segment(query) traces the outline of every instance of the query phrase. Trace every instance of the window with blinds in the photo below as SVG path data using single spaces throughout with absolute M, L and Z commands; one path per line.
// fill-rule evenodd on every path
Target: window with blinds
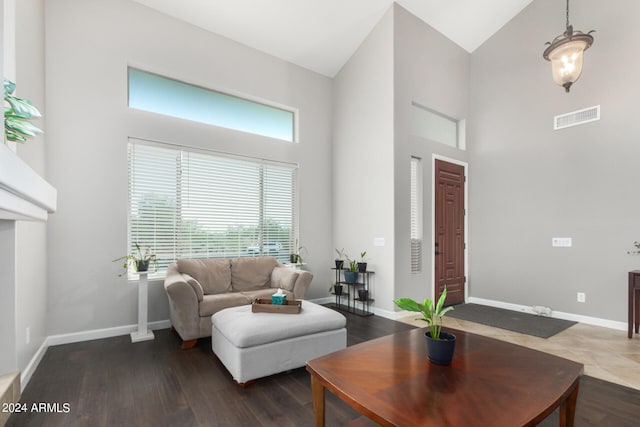
M 284 262 L 288 261 L 296 235 L 295 222 L 295 186 L 297 169 L 293 165 L 241 158 L 177 147 L 149 143 L 130 138 L 128 159 L 129 171 L 129 200 L 128 245 L 133 249 L 136 243 L 151 248 L 158 258 L 158 277 L 163 276 L 169 263 L 181 258 L 218 258 L 271 255 Z
M 411 273 L 418 273 L 422 272 L 422 242 L 423 238 L 422 231 L 422 168 L 421 159 L 412 156 L 411 161 L 410 176 L 410 236 L 411 246 L 410 251 Z

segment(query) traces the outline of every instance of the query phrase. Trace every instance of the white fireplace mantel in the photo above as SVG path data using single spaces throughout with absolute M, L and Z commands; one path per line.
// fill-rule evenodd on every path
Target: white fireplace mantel
M 0 143 L 0 220 L 27 220 L 46 221 L 49 214 L 55 212 L 57 200 L 57 190 L 39 175 L 3 143 Z

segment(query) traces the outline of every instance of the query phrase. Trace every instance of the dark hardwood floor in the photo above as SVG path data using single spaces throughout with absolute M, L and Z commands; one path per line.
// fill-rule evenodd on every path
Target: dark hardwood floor
M 22 401 L 29 411 L 11 414 L 7 426 L 240 426 L 313 426 L 313 411 L 308 373 L 302 368 L 258 380 L 246 388 L 237 387 L 222 364 L 213 356 L 208 339 L 202 339 L 192 350 L 180 350 L 179 338 L 168 330 L 155 331 L 156 340 L 131 344 L 129 335 L 118 337 L 50 347 L 22 395 Z M 582 377 L 576 415 L 576 426 L 637 426 L 640 418 L 640 391 L 627 388 L 589 377 Z M 375 316 L 365 318 L 345 313 L 348 320 L 348 346 L 410 328 L 409 325 Z M 368 425 L 355 411 L 331 394 L 327 392 L 327 426 Z M 541 423 L 543 427 L 559 425 L 557 411 Z M 34 404 L 50 404 L 39 412 L 32 410 Z

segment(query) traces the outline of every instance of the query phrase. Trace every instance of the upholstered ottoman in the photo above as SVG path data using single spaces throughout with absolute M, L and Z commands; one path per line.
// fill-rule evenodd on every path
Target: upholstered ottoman
M 346 318 L 341 314 L 328 308 L 306 301 L 302 301 L 301 313 L 297 314 L 269 313 L 253 313 L 250 305 L 227 308 L 212 315 L 212 350 L 228 370 L 237 383 L 242 384 L 254 379 L 304 366 L 308 360 L 342 349 L 346 347 Z

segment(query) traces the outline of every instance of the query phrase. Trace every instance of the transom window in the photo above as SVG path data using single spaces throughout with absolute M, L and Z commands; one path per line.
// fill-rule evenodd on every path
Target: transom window
M 129 91 L 129 107 L 156 113 L 264 136 L 291 142 L 295 142 L 295 130 L 296 114 L 293 109 L 289 109 L 264 102 L 260 102 L 197 86 L 130 67 L 128 71 Z

